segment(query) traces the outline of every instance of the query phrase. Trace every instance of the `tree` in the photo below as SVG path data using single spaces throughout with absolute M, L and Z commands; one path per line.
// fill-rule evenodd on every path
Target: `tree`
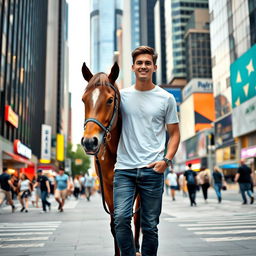
M 77 144 L 76 151 L 73 151 L 73 144 L 69 143 L 67 147 L 67 157 L 71 159 L 71 169 L 73 178 L 76 175 L 83 175 L 88 172 L 89 167 L 90 169 L 90 163 L 91 165 L 90 159 L 85 153 L 81 145 Z

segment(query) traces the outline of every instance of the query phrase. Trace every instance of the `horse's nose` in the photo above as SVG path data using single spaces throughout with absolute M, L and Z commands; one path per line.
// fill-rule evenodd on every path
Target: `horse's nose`
M 98 148 L 99 142 L 97 137 L 88 138 L 84 138 L 84 136 L 81 140 L 81 143 L 84 148 L 86 152 L 95 152 Z

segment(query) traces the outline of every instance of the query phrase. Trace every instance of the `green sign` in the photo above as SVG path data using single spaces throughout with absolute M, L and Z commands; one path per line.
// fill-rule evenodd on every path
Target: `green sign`
M 230 78 L 232 93 L 232 108 L 235 108 L 241 104 L 247 101 L 253 97 L 256 96 L 256 45 L 255 45 L 251 48 L 244 54 L 233 63 L 231 64 L 230 69 Z

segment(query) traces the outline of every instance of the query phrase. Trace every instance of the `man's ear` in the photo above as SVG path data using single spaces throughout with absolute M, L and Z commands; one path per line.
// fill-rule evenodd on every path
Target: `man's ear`
M 110 82 L 110 83 L 114 84 L 118 77 L 119 73 L 119 67 L 117 62 L 115 62 L 111 69 L 111 71 L 108 77 Z
M 93 76 L 91 72 L 87 66 L 86 65 L 84 61 L 82 68 L 82 73 L 84 78 L 88 83 Z
M 154 72 L 158 71 L 157 70 L 157 65 L 154 65 Z

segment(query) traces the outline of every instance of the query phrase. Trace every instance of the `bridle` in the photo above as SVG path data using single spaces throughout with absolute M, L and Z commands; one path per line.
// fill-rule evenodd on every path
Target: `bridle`
M 105 146 L 106 140 L 111 138 L 110 132 L 117 115 L 118 111 L 119 103 L 118 92 L 115 86 L 114 86 L 109 82 L 107 83 L 103 84 L 113 89 L 115 93 L 114 104 L 114 108 L 111 119 L 107 127 L 104 126 L 101 122 L 94 118 L 91 118 L 85 119 L 84 124 L 84 130 L 85 128 L 87 123 L 90 122 L 96 123 L 104 132 L 103 141 L 104 149 L 105 151 Z M 102 172 L 100 162 L 98 157 L 98 153 L 100 148 L 99 146 L 98 149 L 96 152 L 91 154 L 92 155 L 94 155 L 96 159 L 96 163 L 98 167 L 98 172 L 99 174 L 102 198 L 103 207 L 106 212 L 112 216 L 114 215 L 108 210 L 108 209 L 105 202 L 105 196 L 103 182 Z M 82 145 L 82 140 L 81 143 Z
M 103 144 L 105 144 L 106 140 L 106 139 L 110 137 L 110 132 L 117 115 L 118 111 L 119 104 L 118 91 L 116 87 L 109 82 L 108 82 L 104 84 L 104 85 L 108 86 L 113 89 L 115 93 L 114 102 L 114 108 L 111 119 L 108 125 L 108 126 L 105 127 L 101 122 L 94 118 L 91 118 L 85 119 L 84 124 L 84 130 L 85 128 L 87 123 L 90 122 L 96 123 L 104 132 L 103 140 Z M 96 156 L 98 153 L 100 148 L 100 146 L 96 152 L 91 154 Z

